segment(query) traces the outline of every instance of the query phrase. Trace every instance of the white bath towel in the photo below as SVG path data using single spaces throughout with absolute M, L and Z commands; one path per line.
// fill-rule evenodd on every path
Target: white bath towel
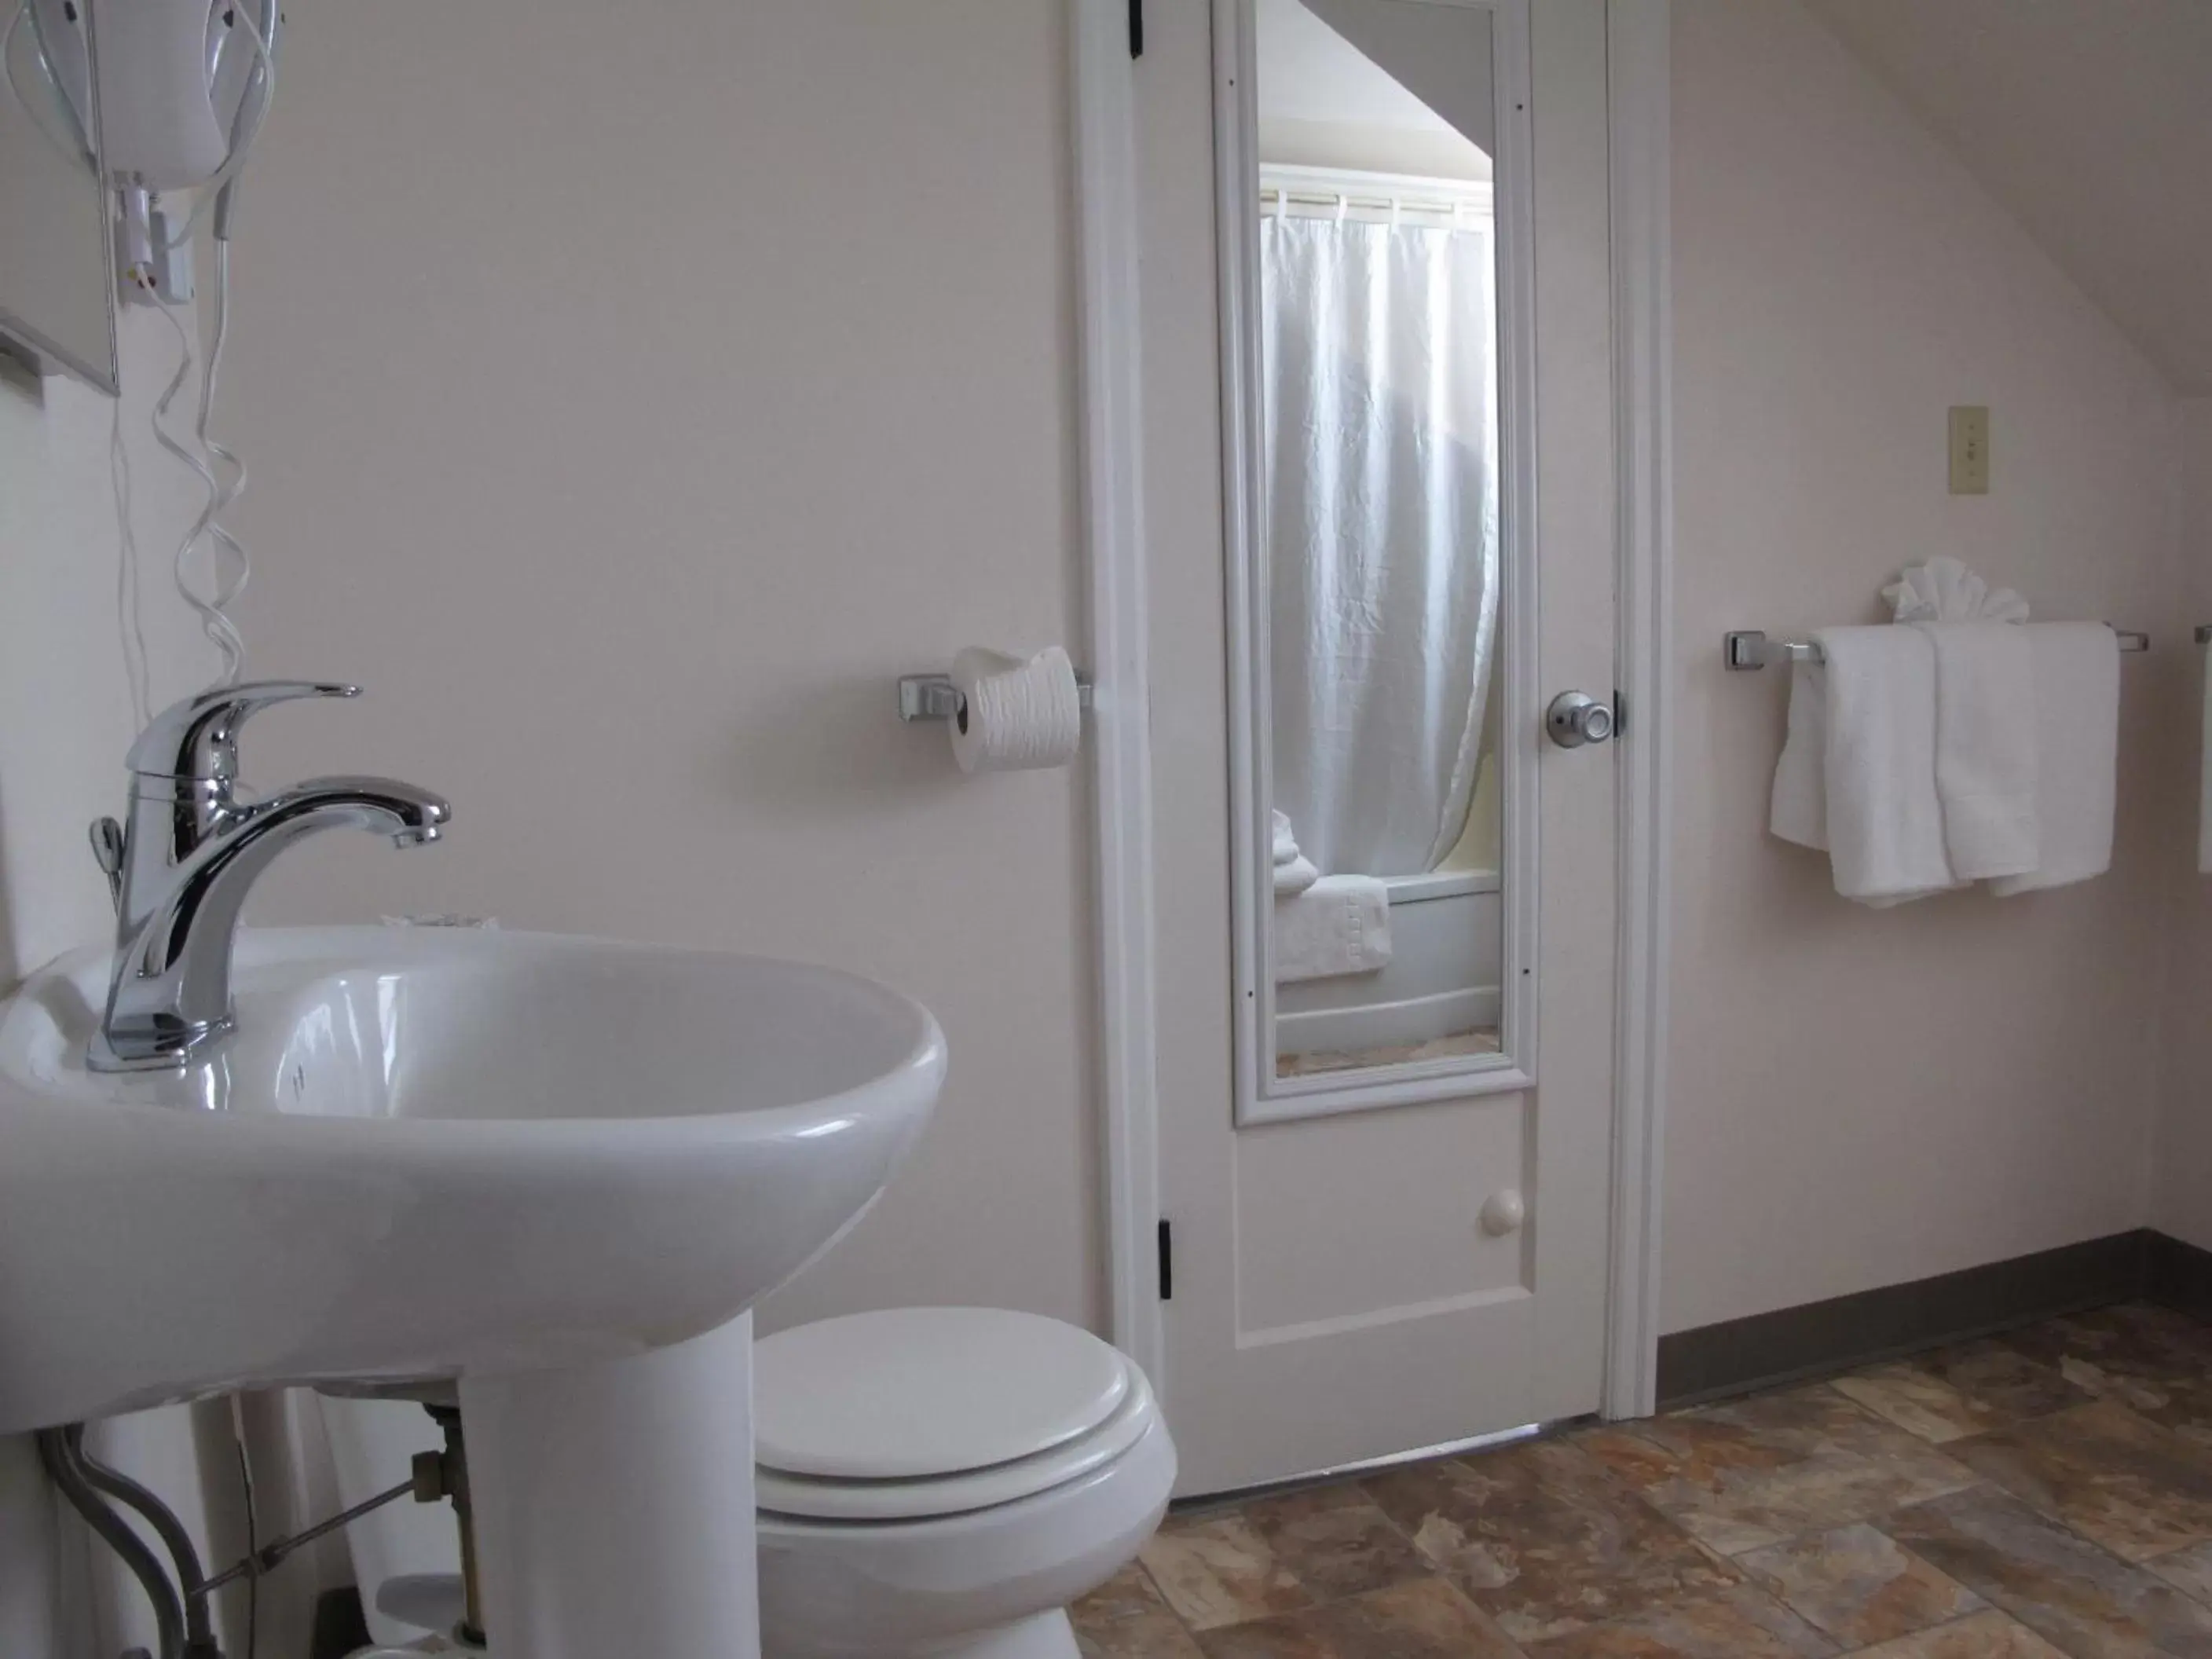
M 1959 885 L 1947 854 L 1936 777 L 1935 650 L 1932 641 L 1918 629 L 1883 626 L 1820 629 L 1825 665 L 1801 665 L 1793 684 L 1790 738 L 1778 767 L 1769 822 L 1775 835 L 1828 852 L 1837 892 L 1848 898 L 1878 908 L 1905 902 Z
M 1317 867 L 1304 855 L 1297 842 L 1289 816 L 1279 809 L 1272 812 L 1273 887 L 1277 896 L 1294 895 L 1310 890 L 1320 875 Z
M 2033 872 L 1992 881 L 1993 892 L 2009 895 L 2079 882 L 2105 872 L 2111 864 L 2114 821 L 2119 684 L 2118 641 L 2111 629 L 2100 623 L 2028 624 L 2039 754 L 2041 855 Z
M 1991 621 L 1916 622 L 1934 646 L 1936 698 L 1935 769 L 1948 857 L 1954 874 L 1963 880 L 2017 876 L 2034 871 L 2039 863 L 2037 732 L 2029 629 L 2019 623 Z
M 1283 983 L 1379 970 L 1392 959 L 1388 886 L 1379 878 L 1361 874 L 1322 877 L 1303 892 L 1275 899 L 1272 943 L 1276 981 Z

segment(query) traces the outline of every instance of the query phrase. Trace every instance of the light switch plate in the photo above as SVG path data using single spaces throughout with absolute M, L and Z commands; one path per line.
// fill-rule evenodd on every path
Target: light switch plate
M 1953 406 L 1949 411 L 1949 491 L 1954 495 L 1987 495 L 1990 491 L 1990 411 L 1986 406 Z

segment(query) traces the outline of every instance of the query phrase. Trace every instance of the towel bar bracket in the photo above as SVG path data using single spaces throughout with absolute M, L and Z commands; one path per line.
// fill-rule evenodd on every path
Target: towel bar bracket
M 1764 669 L 1769 662 L 1768 636 L 1762 629 L 1731 630 L 1724 635 L 1724 659 L 1726 669 L 1734 672 L 1745 672 Z

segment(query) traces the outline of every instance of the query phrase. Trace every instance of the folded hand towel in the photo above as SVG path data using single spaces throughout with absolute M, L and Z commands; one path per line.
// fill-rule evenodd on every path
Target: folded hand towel
M 1362 874 L 1322 877 L 1304 892 L 1276 898 L 1272 941 L 1275 978 L 1279 984 L 1381 969 L 1392 958 L 1388 889 L 1381 879 Z
M 1830 853 L 1833 880 L 1839 895 L 1877 908 L 1900 903 L 1958 885 L 1945 848 L 1942 813 L 1936 783 L 1934 645 L 1921 629 L 1886 626 L 1826 629 L 1817 633 L 1826 665 L 1802 665 L 1793 683 L 1790 739 L 1777 773 L 1770 823 L 1777 835 Z
M 1826 709 L 1827 693 L 1826 667 L 1817 660 L 1798 659 L 1793 667 L 1785 744 L 1777 766 L 1771 797 L 1770 828 L 1778 837 L 1825 853 L 1828 848 L 1826 781 Z
M 1273 889 L 1278 896 L 1294 895 L 1309 890 L 1319 877 L 1318 868 L 1303 854 L 1297 844 L 1290 819 L 1285 812 L 1276 809 L 1272 814 Z
M 1936 701 L 1935 770 L 1948 857 L 1954 875 L 1963 880 L 2022 875 L 2039 866 L 2037 732 L 2029 629 L 2014 623 L 1977 621 L 1915 623 L 1934 647 Z
M 1992 891 L 2009 895 L 2081 881 L 2102 873 L 2110 866 L 2113 834 L 2119 683 L 2117 638 L 2102 623 L 2030 624 L 2031 660 L 2038 741 L 2040 856 L 2033 872 L 1992 881 Z

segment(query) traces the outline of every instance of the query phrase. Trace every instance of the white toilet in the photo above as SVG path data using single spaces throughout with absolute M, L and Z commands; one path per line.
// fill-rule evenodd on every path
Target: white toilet
M 856 1315 L 786 1330 L 756 1345 L 755 1382 L 759 1583 L 763 1659 L 1075 1659 L 1078 1650 L 1065 1607 L 1125 1566 L 1161 1520 L 1176 1472 L 1176 1452 L 1146 1377 L 1133 1362 L 1085 1330 L 1038 1316 L 989 1309 L 926 1307 Z M 458 1580 L 414 1577 L 453 1549 L 450 1517 L 403 1506 L 370 1516 L 351 1530 L 355 1562 L 376 1639 L 394 1644 L 449 1624 L 458 1611 Z M 346 1501 L 389 1483 L 388 1468 L 433 1438 L 419 1410 L 386 1403 L 325 1398 L 322 1405 Z
M 786 1330 L 757 1345 L 755 1406 L 763 1647 L 766 1659 L 854 1659 L 924 1655 L 944 1659 L 1074 1659 L 1078 1649 L 1064 1608 L 1126 1565 L 1161 1520 L 1176 1472 L 1175 1449 L 1142 1371 L 1120 1352 L 1079 1328 L 1036 1316 L 988 1309 L 930 1308 L 861 1314 Z

